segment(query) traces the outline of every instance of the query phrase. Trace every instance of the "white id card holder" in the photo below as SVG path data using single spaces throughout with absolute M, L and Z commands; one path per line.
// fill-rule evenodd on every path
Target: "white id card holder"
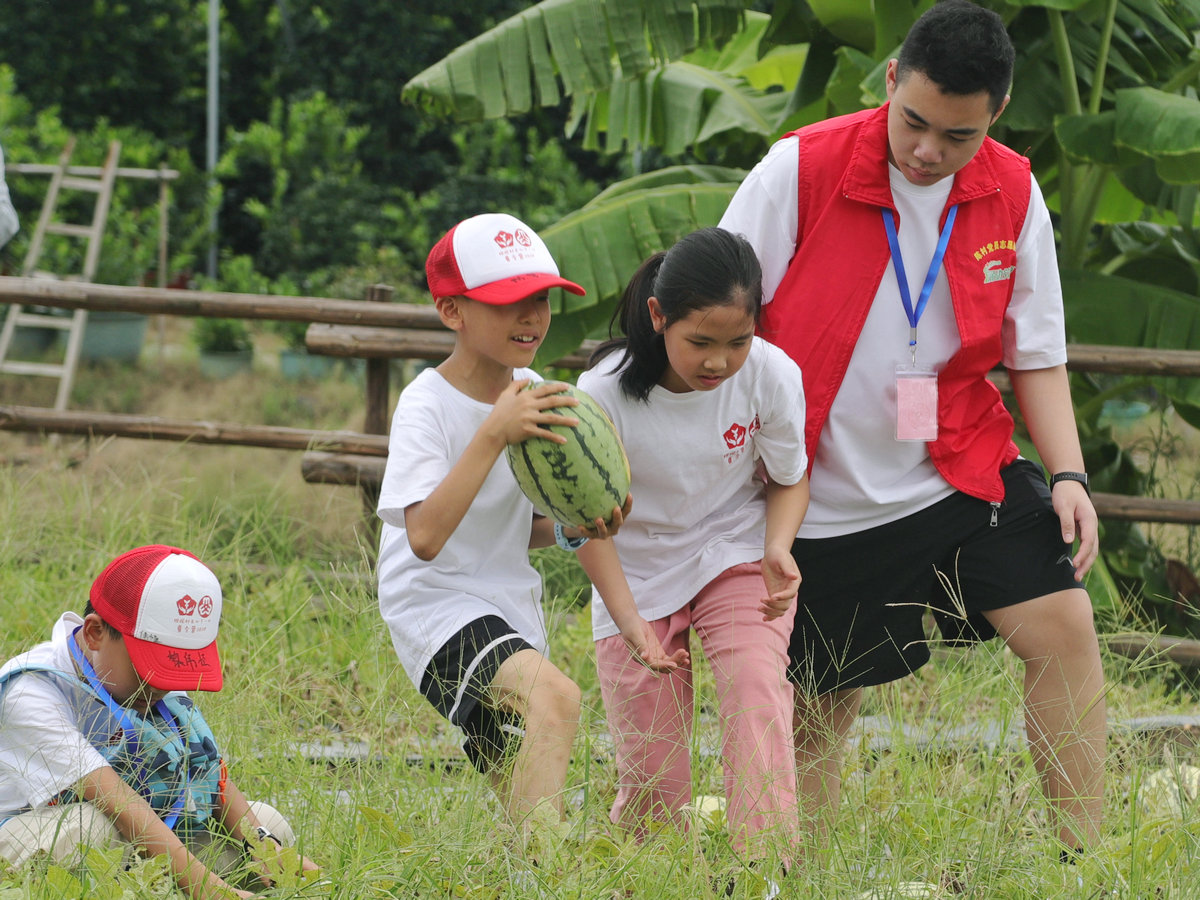
M 938 401 L 937 373 L 930 368 L 914 365 L 901 364 L 896 367 L 897 422 L 895 435 L 897 441 L 920 441 L 924 442 L 936 440 L 938 433 L 937 409 Z

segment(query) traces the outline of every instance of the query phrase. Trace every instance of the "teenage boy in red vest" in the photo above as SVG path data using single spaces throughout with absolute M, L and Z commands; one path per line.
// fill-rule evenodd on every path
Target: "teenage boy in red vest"
M 1027 160 L 985 136 L 1007 104 L 1015 53 L 999 16 L 963 0 L 944 0 L 922 15 L 886 69 L 887 105 L 806 127 L 779 140 L 739 188 L 720 224 L 754 243 L 764 269 L 763 335 L 786 349 L 805 373 L 812 501 L 793 551 L 803 578 L 791 647 L 791 675 L 797 687 L 796 750 L 801 792 L 819 830 L 838 802 L 841 747 L 861 706 L 862 688 L 904 677 L 930 659 L 922 617 L 931 608 L 944 636 L 962 641 L 1000 636 L 1025 665 L 1026 725 L 1032 756 L 1052 806 L 1065 861 L 1096 840 L 1101 816 L 1105 721 L 1104 684 L 1090 600 L 1080 581 L 1098 555 L 1097 517 L 1088 492 L 1067 378 L 1063 312 L 1052 225 Z M 1052 484 L 1039 466 L 1018 456 L 1012 420 L 986 373 L 1000 362 L 1008 368 L 1017 402 Z

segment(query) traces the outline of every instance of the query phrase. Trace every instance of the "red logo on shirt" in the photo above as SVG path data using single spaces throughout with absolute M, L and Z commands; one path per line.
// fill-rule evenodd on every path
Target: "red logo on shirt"
M 180 615 L 191 616 L 196 612 L 197 604 L 196 600 L 189 595 L 185 595 L 177 600 L 177 609 Z
M 732 449 L 744 445 L 747 434 L 747 429 L 736 422 L 725 431 L 723 436 L 728 448 Z
M 761 422 L 758 414 L 756 414 L 748 429 L 749 436 L 752 437 L 761 429 Z
M 512 248 L 514 241 L 514 235 L 506 231 L 502 230 L 495 235 L 494 240 L 497 245 L 502 249 Z
M 198 613 L 203 618 L 207 618 L 212 614 L 214 607 L 214 601 L 210 595 L 206 595 L 200 599 L 198 606 Z

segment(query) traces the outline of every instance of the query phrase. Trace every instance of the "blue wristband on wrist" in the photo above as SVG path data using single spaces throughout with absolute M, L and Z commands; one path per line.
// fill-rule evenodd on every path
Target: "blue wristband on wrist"
M 557 546 L 564 550 L 570 551 L 574 551 L 586 544 L 589 539 L 587 537 L 567 538 L 564 533 L 564 529 L 561 523 L 554 522 L 554 533 Z

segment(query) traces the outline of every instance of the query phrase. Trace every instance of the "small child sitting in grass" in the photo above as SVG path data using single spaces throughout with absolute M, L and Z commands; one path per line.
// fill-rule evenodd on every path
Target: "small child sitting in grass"
M 146 856 L 166 855 L 170 872 L 180 888 L 193 899 L 252 895 L 225 882 L 239 874 L 246 884 L 270 884 L 263 861 L 277 845 L 292 844 L 292 829 L 278 811 L 263 803 L 249 803 L 229 777 L 210 728 L 183 690 L 220 691 L 223 678 L 216 642 L 222 607 L 222 592 L 216 576 L 193 555 L 178 548 L 156 545 L 134 549 L 115 558 L 94 582 L 82 617 L 66 611 L 54 626 L 50 640 L 0 666 L 0 858 L 18 867 L 40 853 L 63 865 L 80 860 L 83 848 L 125 844 Z M 316 870 L 314 863 L 300 857 L 302 870 Z

